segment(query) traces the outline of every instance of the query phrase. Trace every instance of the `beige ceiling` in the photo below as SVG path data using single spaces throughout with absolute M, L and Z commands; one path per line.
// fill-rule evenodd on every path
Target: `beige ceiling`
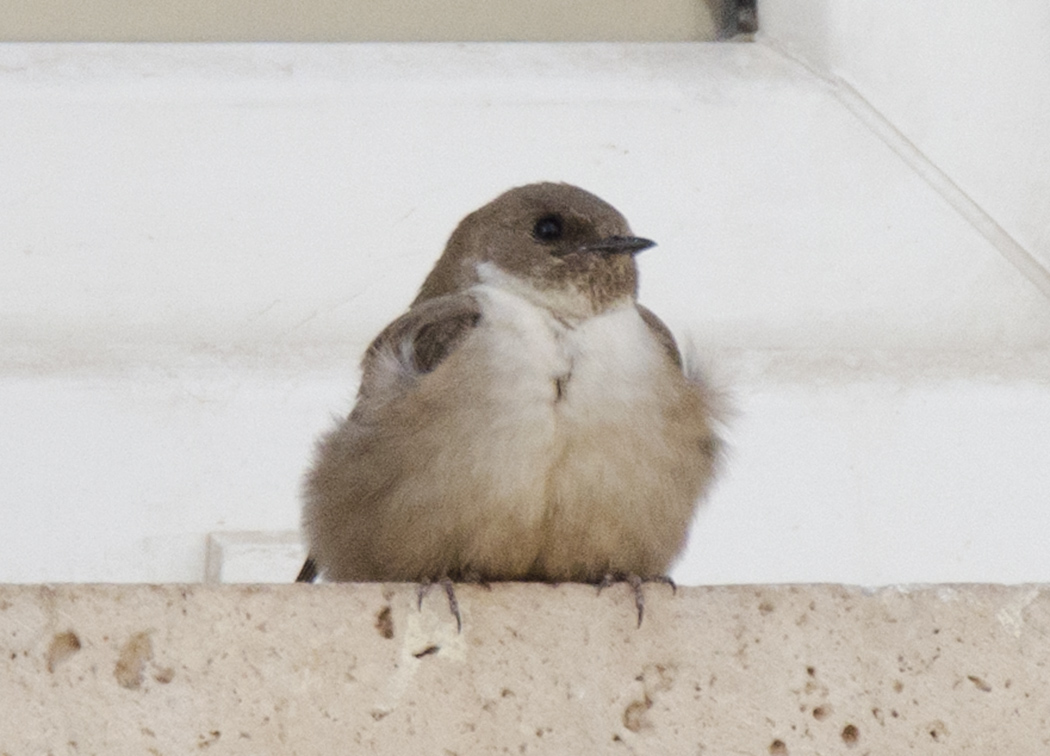
M 0 41 L 105 42 L 246 42 L 269 41 L 308 42 L 426 41 L 701 41 L 717 37 L 720 0 L 523 0 L 295 0 L 171 0 L 7 0 L 0 4 Z

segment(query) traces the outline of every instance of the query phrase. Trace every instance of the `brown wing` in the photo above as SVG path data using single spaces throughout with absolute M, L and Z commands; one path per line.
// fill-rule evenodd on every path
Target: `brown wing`
M 415 305 L 384 329 L 367 350 L 364 360 L 364 372 L 366 381 L 378 356 L 385 351 L 393 353 L 403 368 L 414 374 L 429 373 L 438 367 L 459 345 L 477 324 L 481 315 L 478 303 L 471 294 L 453 294 L 430 299 Z
M 477 302 L 470 294 L 455 294 L 430 299 L 415 305 L 385 328 L 368 348 L 362 361 L 363 374 L 356 405 L 350 416 L 349 428 L 355 418 L 364 422 L 371 414 L 388 402 L 396 402 L 405 390 L 410 390 L 414 378 L 435 370 L 469 335 L 482 316 Z M 311 554 L 305 561 L 296 582 L 312 582 L 320 575 L 315 559 Z M 329 437 L 331 444 L 336 444 L 337 433 Z
M 636 304 L 637 309 L 643 320 L 663 347 L 675 364 L 681 369 L 683 365 L 681 355 L 674 338 L 670 330 L 657 315 L 647 308 L 640 304 Z

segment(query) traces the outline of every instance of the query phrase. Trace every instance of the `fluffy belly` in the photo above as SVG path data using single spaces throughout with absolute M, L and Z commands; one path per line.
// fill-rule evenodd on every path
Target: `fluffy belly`
M 695 462 L 704 418 L 694 415 L 690 433 L 688 385 L 656 344 L 633 309 L 590 320 L 576 330 L 545 324 L 513 339 L 495 328 L 462 351 L 463 363 L 488 365 L 471 391 L 469 378 L 460 383 L 471 395 L 458 405 L 474 407 L 466 423 L 456 423 L 458 440 L 447 439 L 462 456 L 447 468 L 460 470 L 460 485 L 447 481 L 451 491 L 466 485 L 476 505 L 463 508 L 451 540 L 459 545 L 457 558 L 464 570 L 496 579 L 598 580 L 606 573 L 662 574 L 684 542 L 701 478 Z

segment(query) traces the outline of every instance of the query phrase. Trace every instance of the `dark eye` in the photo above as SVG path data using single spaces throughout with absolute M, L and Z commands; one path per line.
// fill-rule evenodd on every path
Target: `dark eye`
M 553 214 L 544 216 L 537 220 L 532 231 L 534 238 L 542 242 L 549 242 L 557 240 L 561 238 L 563 233 L 563 220 L 558 216 Z

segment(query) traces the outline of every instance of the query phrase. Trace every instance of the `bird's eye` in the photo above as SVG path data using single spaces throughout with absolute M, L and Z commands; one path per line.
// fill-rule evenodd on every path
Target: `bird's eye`
M 563 220 L 557 215 L 545 215 L 537 220 L 532 231 L 534 238 L 541 242 L 550 242 L 555 241 L 561 238 L 563 233 Z

